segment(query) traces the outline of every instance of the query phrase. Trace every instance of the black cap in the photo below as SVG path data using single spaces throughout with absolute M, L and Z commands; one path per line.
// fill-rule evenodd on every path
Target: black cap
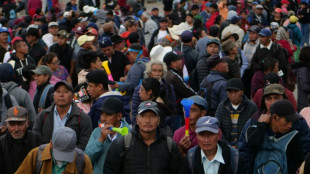
M 107 75 L 105 71 L 103 70 L 93 70 L 95 71 L 91 71 L 86 75 L 86 79 L 88 83 L 89 82 L 97 84 L 101 83 L 102 84 L 112 84 L 112 85 L 116 83 L 114 81 L 109 80 Z
M 244 89 L 244 85 L 241 79 L 237 78 L 233 78 L 229 80 L 228 79 L 226 86 L 227 86 L 226 90 L 242 90 Z
M 106 114 L 118 113 L 122 113 L 124 109 L 123 104 L 123 103 L 120 99 L 112 97 L 108 97 L 110 98 L 105 99 L 102 104 L 101 108 L 98 109 L 102 112 L 108 113 Z
M 63 85 L 69 90 L 73 93 L 74 91 L 72 85 L 65 81 L 60 81 L 56 83 L 54 87 L 54 91 L 56 91 L 59 87 Z
M 259 33 L 261 29 L 258 25 L 254 25 L 250 27 L 249 31 L 256 32 L 254 33 Z
M 163 59 L 163 61 L 167 64 L 165 65 L 170 66 L 171 62 L 182 59 L 184 56 L 183 54 L 180 54 L 176 53 L 178 52 L 173 51 L 166 53 L 166 54 Z
M 293 106 L 289 101 L 285 99 L 281 99 L 273 103 L 270 108 L 270 112 L 271 114 L 275 114 L 281 117 L 283 117 L 287 119 L 289 121 L 293 122 L 297 120 L 302 118 L 295 110 Z
M 214 67 L 221 62 L 226 62 L 223 58 L 222 60 L 218 54 L 217 54 L 210 56 L 207 60 L 207 67 L 210 69 Z

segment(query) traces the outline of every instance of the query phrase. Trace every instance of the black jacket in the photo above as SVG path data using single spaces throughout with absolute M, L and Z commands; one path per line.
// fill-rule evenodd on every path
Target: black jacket
M 27 131 L 24 136 L 21 140 L 15 140 L 7 130 L 7 133 L 4 135 L 0 137 L 0 173 L 5 174 L 13 174 L 17 170 L 24 159 L 31 150 L 36 147 L 42 144 L 42 137 L 39 135 L 31 131 Z
M 72 57 L 73 59 L 73 53 L 74 49 L 69 46 L 69 44 L 66 44 L 65 47 L 59 46 L 58 43 L 54 43 L 56 44 L 51 45 L 49 49 L 49 52 L 53 52 L 56 53 L 58 58 L 60 62 L 60 65 L 62 65 L 70 72 Z
M 171 153 L 169 153 L 167 142 L 167 135 L 163 129 L 157 127 L 157 140 L 149 146 L 144 143 L 141 136 L 139 132 L 139 127 L 136 125 L 132 130 L 132 136 L 130 148 L 127 153 L 125 152 L 124 141 L 124 137 L 120 137 L 113 141 L 107 154 L 106 160 L 104 166 L 104 174 L 119 174 L 123 173 L 130 174 L 168 174 L 174 174 L 178 173 L 181 163 L 181 155 L 177 146 L 174 140 L 171 149 Z
M 200 59 L 200 55 L 199 52 L 194 49 L 190 46 L 189 45 L 185 45 L 181 44 L 181 45 L 176 46 L 173 50 L 182 52 L 184 54 L 185 64 L 189 75 L 190 75 L 192 71 L 196 68 L 196 65 L 199 59 Z
M 29 55 L 34 59 L 36 66 L 40 60 L 44 55 L 45 57 L 46 51 L 45 47 L 44 43 L 45 44 L 42 40 L 38 40 L 35 44 L 31 46 L 31 45 L 28 44 L 29 48 Z
M 38 110 L 41 97 L 43 92 L 46 86 L 50 84 L 48 80 L 47 82 L 39 86 L 37 86 L 37 89 L 36 89 L 34 97 L 33 102 L 35 109 L 36 113 L 38 113 Z M 52 97 L 53 91 L 54 93 L 54 88 L 52 87 L 51 86 L 46 95 L 45 101 L 45 104 L 44 109 L 49 107 L 51 104 L 53 100 Z

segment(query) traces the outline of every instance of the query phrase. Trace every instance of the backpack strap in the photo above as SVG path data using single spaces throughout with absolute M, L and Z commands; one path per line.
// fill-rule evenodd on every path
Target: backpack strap
M 76 152 L 76 165 L 78 173 L 79 174 L 83 174 L 84 165 L 85 157 L 83 151 L 77 148 L 75 148 Z
M 7 109 L 11 108 L 12 107 L 12 103 L 11 98 L 9 94 L 6 94 L 4 97 L 5 104 Z
M 167 141 L 166 139 L 169 153 L 170 154 L 172 150 L 173 139 L 169 136 L 167 136 Z
M 41 170 L 42 166 L 43 163 L 41 159 L 43 151 L 47 144 L 43 144 L 39 146 L 37 153 L 35 168 L 35 174 L 39 174 Z
M 237 174 L 238 169 L 239 155 L 239 151 L 231 146 L 229 144 L 228 146 L 230 150 L 230 167 L 233 174 Z
M 196 174 L 194 173 L 195 159 L 194 161 L 195 152 L 198 146 L 196 146 L 188 150 L 187 154 L 187 158 L 188 164 L 190 171 L 191 174 Z
M 126 154 L 129 152 L 130 148 L 131 141 L 132 137 L 132 135 L 133 134 L 129 133 L 128 134 L 124 136 L 125 151 Z
M 53 85 L 49 84 L 44 88 L 44 89 L 41 95 L 38 106 L 40 108 L 45 108 L 45 103 L 47 94 L 49 90 Z

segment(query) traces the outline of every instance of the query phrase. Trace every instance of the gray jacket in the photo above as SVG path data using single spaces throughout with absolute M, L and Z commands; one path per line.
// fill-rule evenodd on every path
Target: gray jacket
M 76 147 L 82 150 L 84 150 L 88 142 L 90 136 L 92 132 L 92 126 L 90 117 L 85 113 L 81 110 L 80 110 L 76 104 L 76 103 L 72 102 L 72 109 L 70 115 L 69 115 L 65 124 L 66 127 L 69 127 L 76 131 L 77 138 L 77 142 Z M 51 105 L 51 106 L 39 113 L 35 120 L 35 123 L 33 129 L 34 132 L 37 133 L 43 137 L 44 144 L 45 143 L 49 143 L 52 138 L 53 131 L 54 125 L 54 110 L 55 104 Z
M 5 88 L 10 95 L 14 96 L 17 101 L 18 105 L 23 107 L 27 109 L 29 116 L 30 124 L 30 128 L 32 128 L 35 120 L 36 114 L 32 99 L 31 98 L 28 92 L 23 89 L 18 87 L 18 84 L 12 81 L 10 82 L 2 83 L 2 87 Z
M 5 121 L 7 117 L 7 112 L 8 108 L 7 108 L 5 103 L 4 96 L 8 94 L 6 90 L 3 87 L 2 91 L 3 90 L 2 96 L 0 96 L 1 97 L 0 106 L 1 111 L 0 109 L 1 121 L 0 126 L 2 126 L 6 124 Z M 18 104 L 14 96 L 10 95 L 11 102 L 12 106 L 18 106 Z

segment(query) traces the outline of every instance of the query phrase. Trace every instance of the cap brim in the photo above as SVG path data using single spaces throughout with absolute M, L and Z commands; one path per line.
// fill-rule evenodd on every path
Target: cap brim
M 54 159 L 58 161 L 73 162 L 75 157 L 76 150 L 74 149 L 71 151 L 66 152 L 64 151 L 56 150 L 58 149 L 53 148 L 53 155 Z
M 63 85 L 67 87 L 70 91 L 74 92 L 73 87 L 66 83 L 62 81 L 60 81 L 56 83 L 54 87 L 54 90 L 57 90 L 59 86 Z
M 289 121 L 293 122 L 298 120 L 302 118 L 302 116 L 301 115 L 297 113 L 292 113 L 294 114 L 291 114 L 284 117 Z
M 32 73 L 37 74 L 44 74 L 44 73 L 38 70 L 31 70 Z
M 209 127 L 202 127 L 200 128 L 196 128 L 195 132 L 197 133 L 205 131 L 211 132 L 216 134 L 220 131 L 218 129 L 214 129 Z
M 8 122 L 11 121 L 27 121 L 27 119 L 25 118 L 15 118 L 17 117 L 14 118 L 10 117 L 12 118 L 8 118 L 4 121 Z
M 227 90 L 225 91 L 230 90 L 242 90 L 242 89 L 235 87 L 229 87 L 225 89 Z
M 142 110 L 138 111 L 138 114 L 140 114 L 146 111 L 152 111 L 157 115 L 159 115 L 158 111 L 155 109 L 151 108 L 147 108 L 145 109 L 140 109 Z

